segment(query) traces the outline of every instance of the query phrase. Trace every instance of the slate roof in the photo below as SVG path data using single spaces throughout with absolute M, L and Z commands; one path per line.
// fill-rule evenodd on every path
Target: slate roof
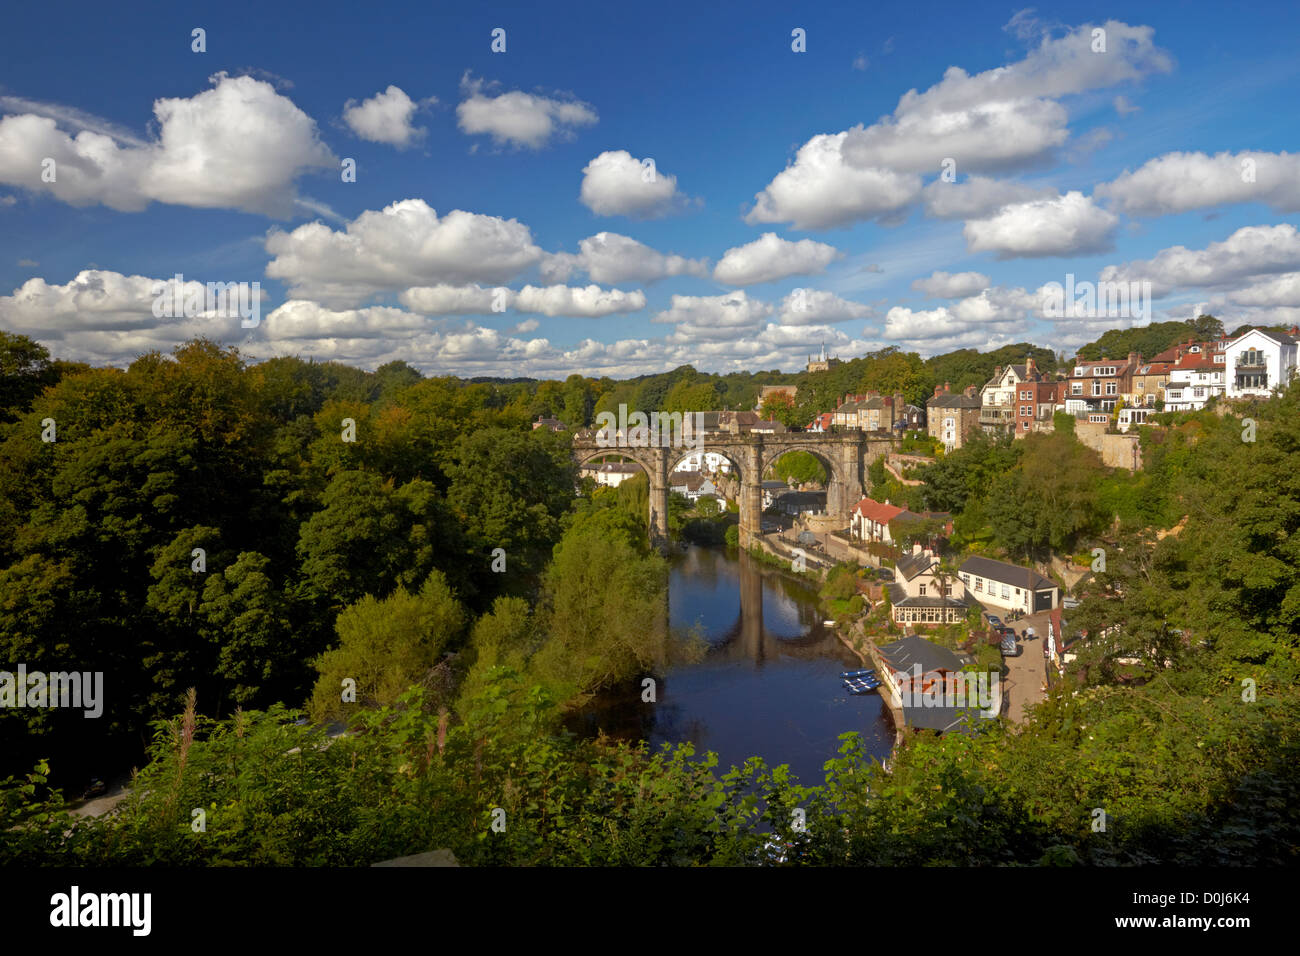
M 959 607 L 964 609 L 968 606 L 963 602 L 955 598 L 943 596 L 923 596 L 909 597 L 901 584 L 896 583 L 889 585 L 891 604 L 896 607 Z
M 936 563 L 935 557 L 922 551 L 918 554 L 908 554 L 896 560 L 896 571 L 902 575 L 905 579 L 909 580 L 926 571 Z
M 963 718 L 968 714 L 972 714 L 977 722 L 982 719 L 978 708 L 938 707 L 903 707 L 904 719 L 908 726 L 918 729 L 929 729 L 941 732 L 957 732 L 972 735 L 975 729 L 963 722 Z
M 1054 582 L 1033 570 L 989 558 L 976 556 L 967 559 L 959 568 L 959 573 L 968 573 L 987 579 L 1017 587 L 1028 587 L 1033 590 L 1056 586 Z
M 912 635 L 878 648 L 880 655 L 895 669 L 911 671 L 913 664 L 920 664 L 922 673 L 927 673 L 937 670 L 956 672 L 962 669 L 961 661 L 954 652 L 916 635 Z
M 981 399 L 979 395 L 967 396 L 963 393 L 945 393 L 927 400 L 927 407 L 940 408 L 946 407 L 961 408 L 981 408 Z

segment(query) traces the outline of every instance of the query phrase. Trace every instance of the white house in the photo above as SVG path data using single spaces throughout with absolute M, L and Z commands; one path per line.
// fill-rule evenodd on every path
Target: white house
M 889 527 L 890 523 L 901 516 L 912 516 L 907 509 L 876 501 L 868 497 L 863 497 L 852 509 L 850 519 L 850 533 L 853 538 L 861 541 L 882 542 L 886 544 L 894 543 Z
M 684 472 L 697 472 L 701 471 L 726 474 L 731 472 L 731 460 L 718 452 L 698 451 L 690 454 L 683 458 L 673 469 L 674 474 Z
M 584 474 L 593 476 L 598 485 L 616 487 L 624 481 L 642 473 L 642 468 L 636 464 L 624 462 L 606 462 L 596 466 L 587 467 L 583 469 Z
M 670 491 L 684 495 L 692 501 L 696 501 L 701 497 L 707 496 L 720 497 L 720 493 L 712 481 L 697 472 L 687 472 L 679 475 L 675 473 L 670 480 Z
M 1226 387 L 1226 340 L 1219 340 L 1214 342 L 1190 343 L 1181 349 L 1181 353 L 1171 367 L 1165 391 L 1165 411 L 1185 411 L 1202 409 L 1211 398 L 1224 395 Z
M 1300 330 L 1293 327 L 1289 334 L 1253 329 L 1229 343 L 1225 350 L 1225 361 L 1227 373 L 1227 393 L 1228 398 L 1267 397 L 1275 386 L 1287 384 L 1297 370 L 1297 334 Z
M 1008 610 L 1019 610 L 1029 613 L 1055 608 L 1059 602 L 1060 590 L 1056 584 L 1036 571 L 989 558 L 977 556 L 968 558 L 959 568 L 959 575 L 968 595 L 987 607 L 991 606 Z
M 896 623 L 911 624 L 938 624 L 959 623 L 965 619 L 968 609 L 963 581 L 938 573 L 939 559 L 928 549 L 922 549 L 917 544 L 911 553 L 904 556 L 896 562 L 895 581 L 889 588 L 892 618 Z

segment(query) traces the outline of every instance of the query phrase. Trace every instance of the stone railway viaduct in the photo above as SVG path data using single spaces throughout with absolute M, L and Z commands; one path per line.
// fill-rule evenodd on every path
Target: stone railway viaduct
M 669 474 L 682 459 L 697 452 L 714 452 L 727 457 L 740 481 L 739 545 L 747 550 L 761 534 L 762 495 L 761 481 L 768 468 L 787 452 L 806 451 L 820 460 L 828 475 L 826 512 L 848 524 L 851 510 L 869 488 L 868 469 L 877 458 L 886 455 L 898 441 L 887 433 L 853 431 L 833 434 L 811 432 L 743 435 L 707 432 L 689 446 L 641 444 L 631 446 L 598 440 L 599 431 L 588 429 L 574 433 L 572 444 L 574 460 L 580 466 L 596 458 L 618 455 L 638 463 L 649 477 L 649 523 L 651 542 L 657 547 L 665 547 L 669 539 L 668 522 Z

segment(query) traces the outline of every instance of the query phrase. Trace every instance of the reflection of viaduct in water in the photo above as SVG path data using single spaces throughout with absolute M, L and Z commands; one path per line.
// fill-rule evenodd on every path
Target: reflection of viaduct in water
M 735 621 L 715 644 L 715 652 L 761 662 L 773 653 L 778 641 L 781 653 L 796 656 L 805 656 L 799 651 L 806 651 L 809 658 L 822 656 L 822 645 L 830 638 L 817 619 L 805 632 L 796 636 L 780 637 L 766 630 L 764 618 L 764 582 L 769 579 L 764 573 L 764 567 L 743 550 L 739 555 L 739 592 L 740 605 Z
M 595 430 L 583 430 L 573 435 L 572 446 L 575 462 L 580 465 L 599 457 L 618 455 L 636 462 L 645 470 L 649 479 L 649 526 L 652 543 L 662 548 L 668 541 L 669 476 L 673 467 L 688 455 L 701 450 L 720 453 L 731 461 L 741 481 L 739 538 L 741 549 L 748 549 L 761 534 L 762 476 L 784 453 L 803 450 L 816 456 L 828 472 L 826 513 L 848 523 L 851 509 L 865 492 L 868 467 L 898 442 L 886 433 L 852 431 L 841 434 L 810 433 L 733 435 L 725 433 L 705 433 L 695 447 L 659 447 L 640 442 L 628 448 L 599 440 Z

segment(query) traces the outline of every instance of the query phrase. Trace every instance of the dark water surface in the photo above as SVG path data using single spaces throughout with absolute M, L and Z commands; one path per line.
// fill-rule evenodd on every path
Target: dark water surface
M 822 784 L 824 762 L 838 755 L 838 734 L 854 730 L 861 735 L 869 753 L 882 760 L 888 756 L 893 738 L 888 716 L 877 694 L 851 696 L 843 689 L 838 672 L 862 666 L 822 621 L 813 589 L 741 554 L 729 556 L 723 548 L 693 546 L 671 558 L 670 615 L 673 630 L 694 628 L 708 643 L 708 652 L 700 662 L 675 666 L 657 678 L 656 703 L 642 702 L 640 680 L 603 693 L 569 723 L 573 730 L 592 735 L 601 730 L 620 739 L 645 739 L 656 750 L 665 742 L 692 741 L 699 755 L 710 749 L 719 755 L 720 770 L 760 755 L 771 766 L 786 763 L 803 784 Z

